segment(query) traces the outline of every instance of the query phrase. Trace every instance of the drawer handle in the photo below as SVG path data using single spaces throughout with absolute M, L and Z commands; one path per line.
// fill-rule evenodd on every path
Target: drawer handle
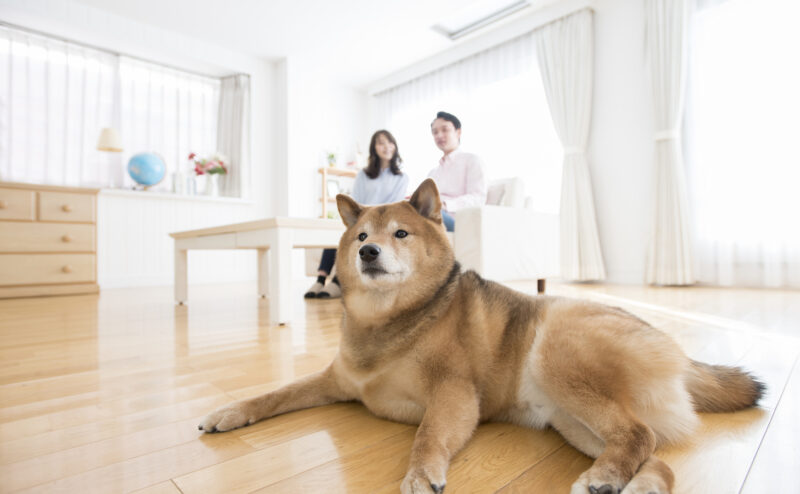
M 71 205 L 67 204 L 66 204 L 62 206 L 62 209 L 63 211 L 68 213 L 72 211 L 73 209 Z
M 0 200 L 0 209 L 6 209 L 8 206 L 8 202 L 5 200 Z
M 62 267 L 62 272 L 66 273 L 70 273 L 74 270 L 73 269 L 70 265 L 66 265 Z
M 74 238 L 72 235 L 66 234 L 61 237 L 61 238 L 63 242 L 67 243 L 71 242 Z

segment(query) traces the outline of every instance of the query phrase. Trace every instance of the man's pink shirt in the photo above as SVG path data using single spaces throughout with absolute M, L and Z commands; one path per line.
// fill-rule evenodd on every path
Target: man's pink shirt
M 431 171 L 428 176 L 434 180 L 439 190 L 442 199 L 445 203 L 447 212 L 453 213 L 468 207 L 478 207 L 485 204 L 487 196 L 487 185 L 484 175 L 482 162 L 477 155 L 456 150 L 441 158 L 438 166 Z

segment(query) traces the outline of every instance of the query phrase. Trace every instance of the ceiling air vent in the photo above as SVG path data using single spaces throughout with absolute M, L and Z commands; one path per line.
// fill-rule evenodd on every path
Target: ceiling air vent
M 482 1 L 474 2 L 433 26 L 432 29 L 453 41 L 479 30 L 530 6 L 528 0 L 521 0 L 501 2 L 494 0 L 484 0 Z

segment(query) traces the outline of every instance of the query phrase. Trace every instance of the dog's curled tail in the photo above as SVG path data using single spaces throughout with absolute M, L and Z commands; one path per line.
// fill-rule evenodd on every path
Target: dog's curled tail
M 695 410 L 699 412 L 730 412 L 754 406 L 758 403 L 765 390 L 765 385 L 740 368 L 734 367 L 707 364 L 692 360 L 687 377 L 687 389 L 692 398 Z

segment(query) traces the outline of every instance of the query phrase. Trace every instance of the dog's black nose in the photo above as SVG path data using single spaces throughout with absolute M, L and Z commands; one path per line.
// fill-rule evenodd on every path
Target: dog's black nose
M 370 243 L 362 246 L 359 250 L 359 254 L 363 262 L 371 262 L 375 260 L 379 255 L 381 251 L 379 247 L 375 244 Z

